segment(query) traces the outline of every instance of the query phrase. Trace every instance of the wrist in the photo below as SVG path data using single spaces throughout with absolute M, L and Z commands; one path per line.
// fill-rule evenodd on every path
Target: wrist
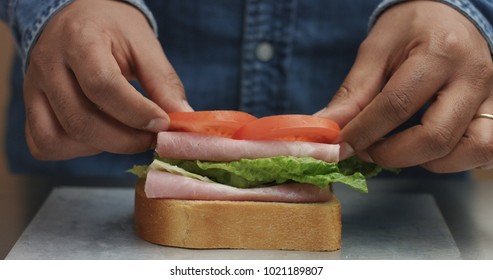
M 441 3 L 449 6 L 455 9 L 470 21 L 477 29 L 483 37 L 487 43 L 491 54 L 493 54 L 493 25 L 477 7 L 471 1 L 467 0 L 419 0 L 422 1 L 432 1 Z M 373 27 L 380 16 L 390 8 L 394 6 L 405 2 L 416 1 L 418 0 L 384 0 L 377 6 L 370 17 L 368 25 L 368 31 Z

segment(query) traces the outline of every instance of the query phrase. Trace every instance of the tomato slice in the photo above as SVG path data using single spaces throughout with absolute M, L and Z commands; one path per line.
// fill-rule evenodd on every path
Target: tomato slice
M 279 115 L 260 118 L 249 123 L 240 128 L 233 136 L 234 139 L 257 140 L 274 140 L 297 141 L 328 143 L 332 143 L 335 138 L 339 135 L 340 129 L 337 123 L 329 119 L 310 115 Z
M 257 119 L 256 117 L 247 113 L 239 111 L 219 110 L 214 111 L 179 112 L 168 113 L 170 120 L 170 125 L 169 130 L 174 131 L 193 132 L 230 138 L 239 128 L 248 123 Z

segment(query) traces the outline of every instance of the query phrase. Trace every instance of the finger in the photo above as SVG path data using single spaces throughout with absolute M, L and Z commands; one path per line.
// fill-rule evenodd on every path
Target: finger
M 156 104 L 139 93 L 126 79 L 122 74 L 118 64 L 112 54 L 111 49 L 107 46 L 111 44 L 102 41 L 94 42 L 88 41 L 76 52 L 69 52 L 68 62 L 69 66 L 73 71 L 84 94 L 88 99 L 107 114 L 127 126 L 138 129 L 142 129 L 153 132 L 157 132 L 168 129 L 169 124 L 169 119 L 166 113 Z
M 64 160 L 80 156 L 86 156 L 99 153 L 100 151 L 94 148 L 71 139 L 63 130 L 55 116 L 44 94 L 40 91 L 35 89 L 28 83 L 24 83 L 24 96 L 26 111 L 26 117 L 25 134 L 27 143 L 31 153 L 36 159 L 45 160 Z
M 414 114 L 445 84 L 448 74 L 437 62 L 424 56 L 419 56 L 415 55 L 408 58 L 396 71 L 379 94 L 352 120 L 342 129 L 340 138 L 351 145 L 356 152 L 364 150 L 410 118 Z
M 342 128 L 355 116 L 379 93 L 383 86 L 385 79 L 385 70 L 387 54 L 380 48 L 376 48 L 375 44 L 363 43 L 360 47 L 354 64 L 341 86 L 327 106 L 315 114 L 316 115 L 329 118 L 337 122 Z
M 458 143 L 450 153 L 445 156 L 428 162 L 422 165 L 424 168 L 436 173 L 441 173 L 458 172 L 480 167 L 490 168 L 493 163 L 493 120 L 485 118 L 474 118 Z M 478 112 L 493 112 L 493 99 L 491 97 L 479 106 Z
M 405 167 L 419 165 L 445 156 L 455 147 L 465 133 L 474 114 L 484 98 L 480 93 L 473 96 L 465 94 L 471 88 L 466 82 L 460 81 L 449 84 L 449 85 L 439 92 L 436 99 L 427 110 L 423 116 L 422 120 L 422 124 L 412 127 L 389 138 L 381 141 L 368 149 L 367 152 L 374 161 L 386 167 Z
M 61 125 L 68 136 L 77 141 L 91 146 L 97 149 L 110 152 L 127 154 L 141 152 L 150 149 L 154 142 L 154 134 L 149 132 L 129 127 L 116 120 L 99 109 L 87 99 L 80 88 L 74 75 L 62 66 L 55 71 L 57 79 L 55 83 L 50 86 L 50 91 L 46 91 L 49 103 L 55 114 L 58 121 Z
M 186 98 L 184 87 L 178 75 L 166 57 L 158 41 L 149 29 L 142 32 L 149 32 L 148 36 L 141 39 L 146 40 L 146 44 L 139 43 L 132 46 L 132 56 L 135 63 L 135 71 L 139 81 L 151 99 L 167 112 L 184 111 L 193 111 Z

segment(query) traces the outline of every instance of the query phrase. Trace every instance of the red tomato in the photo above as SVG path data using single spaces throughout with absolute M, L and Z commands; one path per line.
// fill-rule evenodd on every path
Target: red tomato
M 275 140 L 298 141 L 326 143 L 331 143 L 339 135 L 340 129 L 337 123 L 329 119 L 308 115 L 278 115 L 260 118 L 249 123 L 240 128 L 233 136 L 234 139 L 263 140 Z
M 240 127 L 252 121 L 257 119 L 257 118 L 247 113 L 238 111 L 216 110 L 218 111 L 207 111 L 185 112 L 176 112 L 168 113 L 170 120 L 170 125 L 169 130 L 174 131 L 193 132 L 230 138 Z

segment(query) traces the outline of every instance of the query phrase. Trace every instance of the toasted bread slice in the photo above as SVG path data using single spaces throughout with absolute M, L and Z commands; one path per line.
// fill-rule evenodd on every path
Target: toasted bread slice
M 162 245 L 187 248 L 214 249 L 225 248 L 318 251 L 333 251 L 341 248 L 341 210 L 340 203 L 334 195 L 330 201 L 321 203 L 289 203 L 242 201 L 219 201 L 160 199 L 151 199 L 146 197 L 144 190 L 144 180 L 140 180 L 136 187 L 135 202 L 135 221 L 137 233 L 141 238 L 150 242 Z

